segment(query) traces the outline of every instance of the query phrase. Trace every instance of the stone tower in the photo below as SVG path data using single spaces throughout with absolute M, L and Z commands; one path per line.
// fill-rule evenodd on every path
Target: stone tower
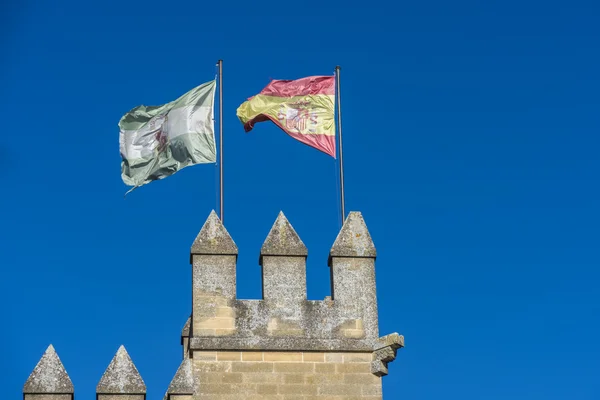
M 404 345 L 403 337 L 395 333 L 379 337 L 375 276 L 376 250 L 361 214 L 357 212 L 350 212 L 331 249 L 328 261 L 331 272 L 331 296 L 321 301 L 306 300 L 306 265 L 307 249 L 283 213 L 279 214 L 260 251 L 259 263 L 262 268 L 263 299 L 259 300 L 240 300 L 236 298 L 236 265 L 238 248 L 216 214 L 212 212 L 191 247 L 192 283 L 192 313 L 182 331 L 183 360 L 165 394 L 165 400 L 318 400 L 382 399 L 382 377 L 388 373 L 387 364 L 395 359 L 396 351 Z M 98 400 L 146 400 L 146 386 L 125 349 L 121 346 L 96 388 Z M 32 373 L 24 388 L 24 400 L 73 400 L 73 385 L 51 345 Z

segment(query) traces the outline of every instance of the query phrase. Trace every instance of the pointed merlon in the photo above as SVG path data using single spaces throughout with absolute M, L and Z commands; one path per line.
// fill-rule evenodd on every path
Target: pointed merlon
M 267 255 L 286 256 L 307 256 L 307 249 L 306 247 L 288 220 L 282 212 L 280 212 L 267 237 L 261 248 L 260 259 L 259 263 L 262 265 L 262 257 Z
M 238 255 L 238 248 L 213 209 L 193 243 L 191 249 L 191 255 L 197 254 L 200 255 Z
M 361 213 L 359 212 L 350 212 L 330 251 L 329 262 L 331 265 L 331 257 L 351 257 L 376 258 L 376 251 L 375 247 Z
M 167 395 L 173 394 L 182 395 L 192 395 L 194 392 L 194 382 L 191 363 L 190 359 L 188 357 L 182 361 L 174 377 L 171 382 L 167 391 Z
M 30 394 L 73 394 L 74 390 L 72 382 L 69 377 L 53 346 L 51 344 L 45 352 L 26 382 L 23 388 L 23 393 Z
M 96 390 L 97 394 L 146 394 L 146 387 L 138 371 L 124 347 L 125 346 L 121 346 L 109 365 L 97 386 Z
M 187 320 L 182 330 L 181 335 L 181 343 L 183 346 L 183 341 L 184 337 L 189 337 L 190 335 L 191 315 Z

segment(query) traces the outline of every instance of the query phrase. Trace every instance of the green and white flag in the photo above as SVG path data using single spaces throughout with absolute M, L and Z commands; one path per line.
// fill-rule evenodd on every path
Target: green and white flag
M 214 80 L 196 87 L 176 100 L 161 106 L 140 106 L 136 107 L 123 116 L 119 122 L 122 178 L 125 184 L 136 187 L 171 175 L 183 168 L 190 165 L 216 162 L 216 153 L 214 133 L 214 101 L 216 81 Z

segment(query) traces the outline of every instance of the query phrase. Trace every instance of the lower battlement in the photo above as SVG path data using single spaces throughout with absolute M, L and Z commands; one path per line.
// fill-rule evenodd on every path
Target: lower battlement
M 354 212 L 349 214 L 330 251 L 328 262 L 331 274 L 331 296 L 321 301 L 306 300 L 306 265 L 307 249 L 283 213 L 279 214 L 260 251 L 259 262 L 262 268 L 263 299 L 259 300 L 240 300 L 236 298 L 236 267 L 238 248 L 214 211 L 208 218 L 191 247 L 192 281 L 192 312 L 181 333 L 182 361 L 165 395 L 165 400 L 319 400 L 382 399 L 381 378 L 388 373 L 387 364 L 395 359 L 397 350 L 404 346 L 404 338 L 396 333 L 379 338 L 375 272 L 376 250 L 361 214 Z M 125 349 L 122 345 L 96 387 L 97 400 L 146 400 L 146 386 Z M 24 387 L 24 400 L 73 400 L 73 385 L 51 345 L 32 373 Z

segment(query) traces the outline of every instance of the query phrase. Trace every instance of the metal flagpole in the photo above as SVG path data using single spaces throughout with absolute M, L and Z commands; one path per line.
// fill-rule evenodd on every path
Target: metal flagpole
M 218 60 L 217 67 L 218 65 L 219 87 L 219 147 L 220 186 L 220 213 L 219 215 L 222 223 L 224 223 L 224 198 L 223 163 L 223 87 L 222 83 L 223 67 L 223 60 Z
M 342 220 L 343 225 L 345 218 L 345 205 L 344 182 L 344 175 L 342 135 L 341 103 L 340 84 L 340 73 L 341 67 L 336 65 L 335 69 L 336 87 L 337 117 L 338 135 L 339 159 L 340 181 L 340 197 Z

